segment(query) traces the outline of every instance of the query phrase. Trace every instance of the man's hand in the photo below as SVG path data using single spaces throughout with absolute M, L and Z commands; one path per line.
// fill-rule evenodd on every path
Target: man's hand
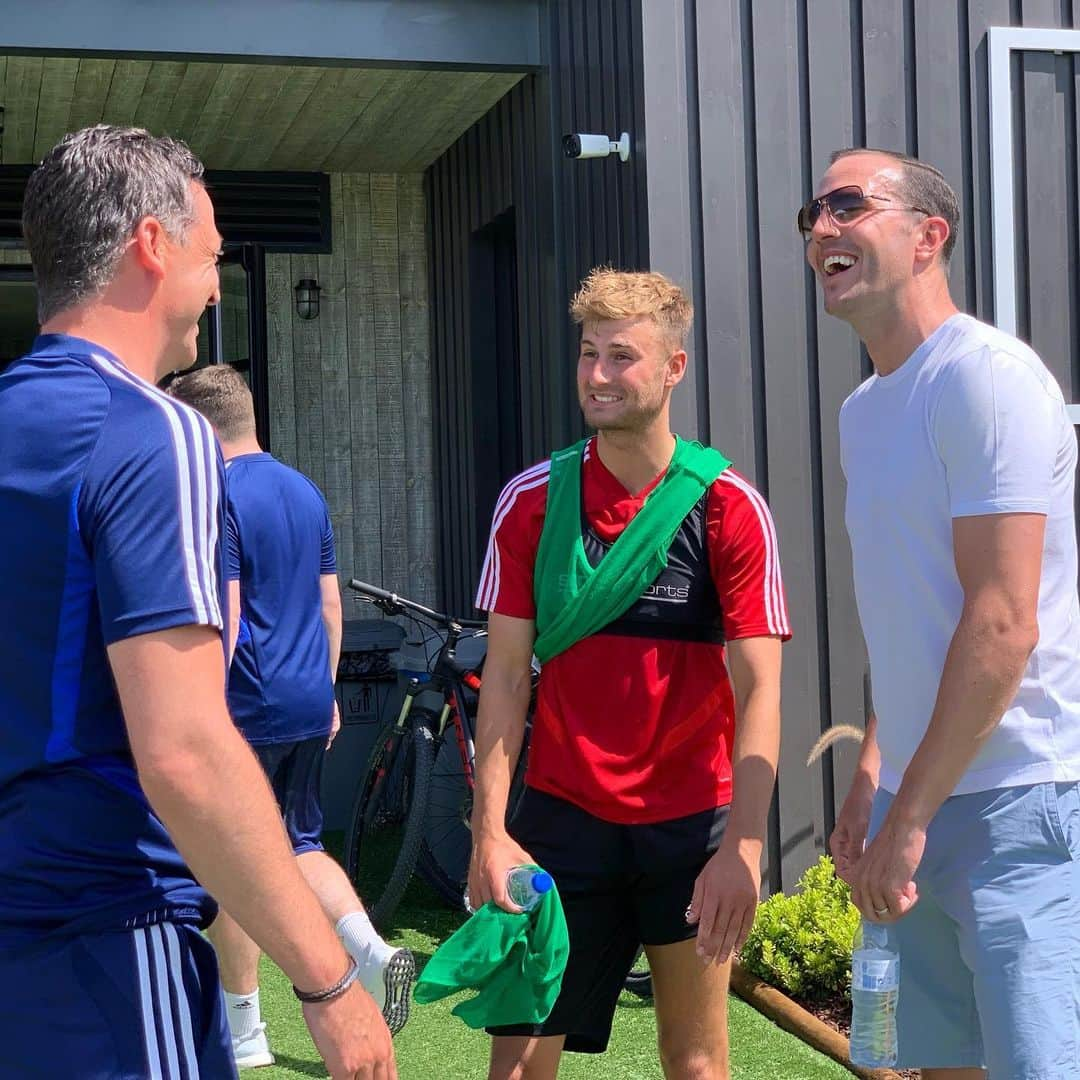
M 329 750 L 341 727 L 340 710 L 336 698 L 333 705 L 332 723 L 325 749 Z
M 868 784 L 860 785 L 856 783 L 852 788 L 841 809 L 830 837 L 829 845 L 838 877 L 851 885 L 855 866 L 862 856 L 869 827 L 875 790 Z
M 919 899 L 914 877 L 925 849 L 926 833 L 922 827 L 897 821 L 890 812 L 873 840 L 855 865 L 851 875 L 852 899 L 862 915 L 869 920 L 882 923 L 895 922 L 909 911 Z
M 491 899 L 503 910 L 516 913 L 522 910 L 510 901 L 506 889 L 507 874 L 514 866 L 534 864 L 535 860 L 507 833 L 503 832 L 487 836 L 474 836 L 472 853 L 469 870 L 468 893 L 470 905 L 475 911 Z
M 354 983 L 346 993 L 328 1003 L 303 1005 L 304 1019 L 332 1080 L 397 1080 L 397 1071 L 390 1033 L 375 1001 L 358 983 Z
M 703 962 L 723 964 L 743 945 L 751 929 L 760 893 L 760 873 L 761 843 L 749 840 L 729 841 L 725 838 L 720 847 L 708 861 L 696 880 L 692 900 L 687 912 L 687 922 L 698 925 L 697 951 Z

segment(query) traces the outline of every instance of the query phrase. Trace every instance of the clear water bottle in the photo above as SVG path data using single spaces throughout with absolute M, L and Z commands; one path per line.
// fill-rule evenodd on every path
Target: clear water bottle
M 508 870 L 506 880 L 507 896 L 514 904 L 525 911 L 529 911 L 539 903 L 545 893 L 551 890 L 554 884 L 552 876 L 535 866 L 517 866 Z
M 546 872 L 537 867 L 529 865 L 520 865 L 511 868 L 507 873 L 506 878 L 507 896 L 513 903 L 524 911 L 528 911 L 535 907 L 545 893 L 551 890 L 554 884 L 553 878 Z M 477 910 L 472 907 L 467 890 L 463 898 L 465 910 L 471 914 Z
M 869 1067 L 884 1067 L 896 1065 L 898 1054 L 896 1018 L 900 968 L 894 933 L 889 926 L 863 920 L 852 958 L 852 995 L 853 1009 L 850 1042 L 850 1057 L 854 1064 Z

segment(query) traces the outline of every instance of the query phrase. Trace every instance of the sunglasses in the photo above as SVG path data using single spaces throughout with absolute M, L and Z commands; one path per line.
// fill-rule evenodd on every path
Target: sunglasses
M 832 221 L 838 225 L 846 225 L 854 221 L 867 212 L 882 212 L 886 210 L 903 211 L 914 211 L 929 214 L 929 210 L 916 206 L 899 206 L 885 207 L 875 206 L 876 202 L 894 202 L 885 196 L 865 194 L 856 184 L 838 188 L 808 202 L 799 210 L 797 217 L 797 227 L 804 239 L 808 239 L 821 214 L 827 210 Z

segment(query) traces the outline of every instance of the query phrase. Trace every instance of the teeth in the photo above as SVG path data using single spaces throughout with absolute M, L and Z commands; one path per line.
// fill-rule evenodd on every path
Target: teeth
M 856 261 L 855 257 L 844 254 L 833 254 L 826 257 L 823 261 L 823 268 L 826 274 L 831 274 L 855 265 Z
M 606 403 L 611 403 L 619 400 L 618 396 L 601 394 L 593 394 L 593 398 L 599 402 Z

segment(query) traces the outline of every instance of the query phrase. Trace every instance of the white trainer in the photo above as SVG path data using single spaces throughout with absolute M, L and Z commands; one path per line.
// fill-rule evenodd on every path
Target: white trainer
M 269 1066 L 275 1064 L 275 1058 L 270 1050 L 268 1040 L 265 1033 L 266 1023 L 259 1023 L 255 1029 L 246 1035 L 240 1037 L 232 1036 L 232 1044 L 235 1061 L 238 1068 L 251 1068 Z
M 405 1025 L 409 1017 L 412 985 L 416 974 L 415 961 L 411 951 L 405 948 L 390 950 L 381 963 L 373 965 L 361 974 L 361 982 L 372 995 L 379 1006 L 391 1034 L 396 1035 Z

